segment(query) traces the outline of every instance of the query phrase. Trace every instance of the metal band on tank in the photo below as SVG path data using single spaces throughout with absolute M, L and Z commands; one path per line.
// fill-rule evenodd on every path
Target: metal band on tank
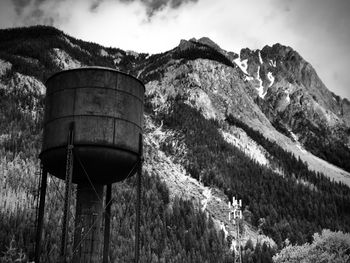
M 107 115 L 99 115 L 79 114 L 80 115 L 76 114 L 72 115 L 69 115 L 58 117 L 51 119 L 43 124 L 45 125 L 45 126 L 50 123 L 57 120 L 61 119 L 65 119 L 70 118 L 74 119 L 74 117 L 87 117 L 92 118 L 96 117 L 110 119 L 118 120 L 133 124 L 138 127 L 141 131 L 143 130 L 141 126 L 136 123 L 133 122 L 129 120 L 116 117 L 112 117 Z
M 63 88 L 58 90 L 52 91 L 54 92 L 47 93 L 47 95 L 51 95 L 57 93 L 58 93 L 65 90 L 70 90 L 87 89 L 100 89 L 111 90 L 126 94 L 127 94 L 135 98 L 141 102 L 142 103 L 144 103 L 144 101 L 139 97 L 129 92 L 123 90 L 111 88 L 106 87 L 102 86 L 85 86 L 83 87 L 79 87 Z
M 99 148 L 107 148 L 115 150 L 126 151 L 124 152 L 130 153 L 135 155 L 139 155 L 138 154 L 136 151 L 129 149 L 118 147 L 114 147 L 110 145 L 103 145 L 103 146 L 96 144 L 75 144 L 75 147 L 79 149 L 80 148 L 88 147 Z M 49 151 L 54 150 L 61 149 L 66 147 L 66 145 L 61 145 L 63 146 L 57 146 L 51 147 L 42 151 L 39 155 L 40 159 L 42 155 Z

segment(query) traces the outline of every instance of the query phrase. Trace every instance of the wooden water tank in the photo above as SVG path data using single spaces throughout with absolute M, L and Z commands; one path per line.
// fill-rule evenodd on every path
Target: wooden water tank
M 64 180 L 65 175 L 67 148 L 69 130 L 70 124 L 74 123 L 74 162 L 73 183 L 84 183 L 87 179 L 85 172 L 89 175 L 93 183 L 102 184 L 107 184 L 123 180 L 135 164 L 139 153 L 139 136 L 142 131 L 144 94 L 145 90 L 143 83 L 132 76 L 110 68 L 94 67 L 81 68 L 63 71 L 51 76 L 46 82 L 47 89 L 45 103 L 43 142 L 42 150 L 40 157 L 48 172 Z

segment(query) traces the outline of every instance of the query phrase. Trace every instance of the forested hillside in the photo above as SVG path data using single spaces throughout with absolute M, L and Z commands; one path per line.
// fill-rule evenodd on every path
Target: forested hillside
M 301 244 L 311 240 L 312 234 L 325 228 L 350 232 L 350 189 L 345 185 L 333 182 L 323 175 L 310 172 L 302 161 L 298 160 L 292 155 L 285 152 L 278 146 L 265 139 L 262 135 L 229 116 L 228 123 L 220 123 L 206 119 L 198 112 L 177 98 L 173 103 L 170 114 L 159 117 L 168 128 L 184 131 L 185 139 L 190 151 L 186 156 L 189 160 L 187 169 L 194 178 L 201 179 L 206 185 L 215 185 L 222 189 L 230 199 L 234 196 L 243 199 L 243 203 L 247 204 L 253 215 L 252 220 L 253 225 L 258 226 L 260 218 L 264 219 L 263 231 L 270 236 L 281 246 L 283 241 L 288 238 L 291 242 Z M 251 137 L 265 147 L 274 158 L 278 160 L 280 167 L 283 171 L 283 176 L 277 174 L 253 161 L 236 148 L 228 144 L 218 132 L 218 128 L 236 124 L 244 128 Z

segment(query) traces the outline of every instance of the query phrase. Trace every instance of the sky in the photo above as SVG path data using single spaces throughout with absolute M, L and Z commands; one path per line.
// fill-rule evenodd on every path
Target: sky
M 278 43 L 292 47 L 296 51 L 315 68 L 321 79 L 329 89 L 338 95 L 350 99 L 350 0 L 212 0 L 0 0 L 0 28 L 5 28 L 43 24 L 53 26 L 76 38 L 97 43 L 109 47 L 116 47 L 126 50 L 148 53 L 157 53 L 166 51 L 178 45 L 181 39 L 208 37 L 224 49 L 238 53 L 242 48 L 261 49 L 266 45 L 271 45 Z

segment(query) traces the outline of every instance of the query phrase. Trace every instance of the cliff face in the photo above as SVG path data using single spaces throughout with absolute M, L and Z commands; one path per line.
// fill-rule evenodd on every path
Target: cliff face
M 272 122 L 281 122 L 288 128 L 301 135 L 303 139 L 307 138 L 308 131 L 302 129 L 301 125 L 307 123 L 317 129 L 324 129 L 335 136 L 335 138 L 343 140 L 346 136 L 345 131 L 349 126 L 349 113 L 345 106 L 346 100 L 342 99 L 331 92 L 324 85 L 311 65 L 307 62 L 295 51 L 291 48 L 276 44 L 271 47 L 266 46 L 261 50 L 252 51 L 244 48 L 241 52 L 241 60 L 248 59 L 248 72 L 252 77 L 257 78 L 257 74 L 261 78 L 265 96 L 263 100 L 259 100 L 259 104 L 264 112 Z M 340 132 L 340 134 L 336 134 L 335 130 Z
M 343 156 L 349 157 L 350 122 L 349 115 L 348 100 L 342 99 L 327 89 L 312 66 L 307 62 L 295 51 L 292 48 L 276 44 L 271 47 L 267 46 L 260 50 L 241 49 L 240 58 L 237 62 L 245 66 L 246 74 L 248 81 L 255 84 L 259 96 L 255 96 L 255 101 L 265 115 L 277 130 L 292 139 L 297 141 L 309 151 L 319 157 L 343 168 L 349 170 L 350 167 L 340 160 Z

